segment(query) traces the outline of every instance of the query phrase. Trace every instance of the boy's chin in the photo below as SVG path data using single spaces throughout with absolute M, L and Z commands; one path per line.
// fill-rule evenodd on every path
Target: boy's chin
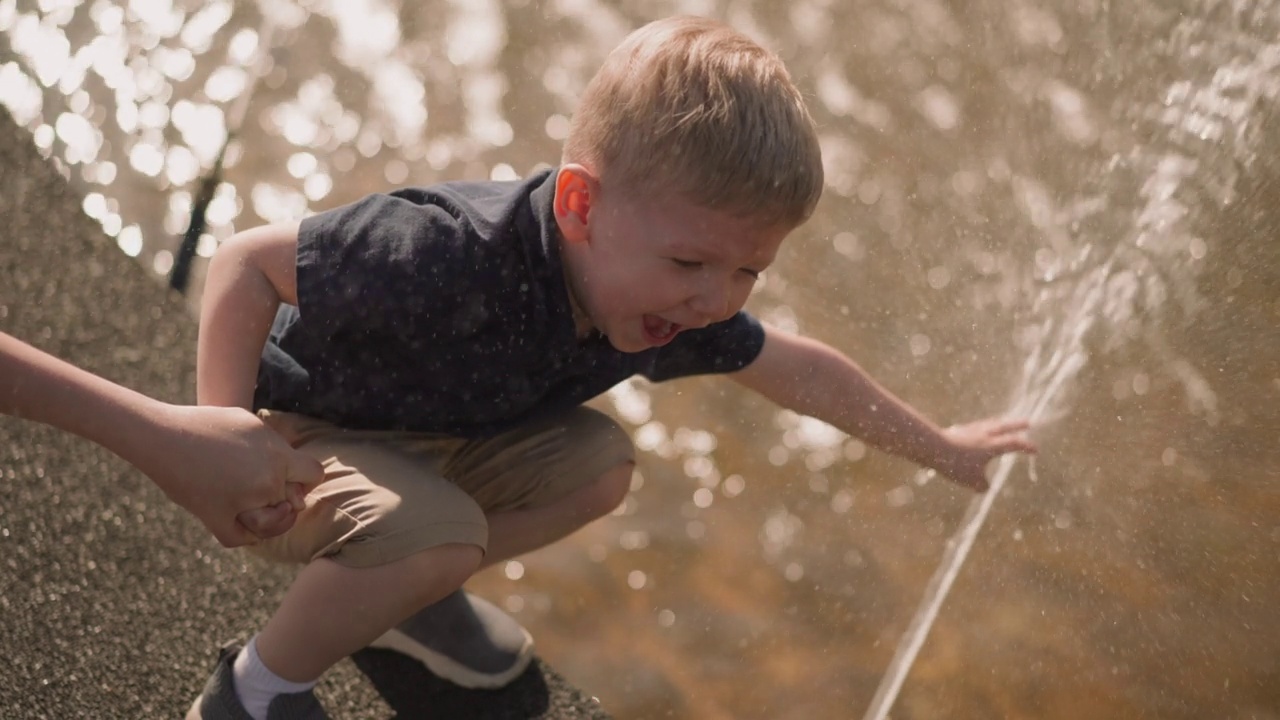
M 611 345 L 614 349 L 620 352 L 633 354 L 641 352 L 650 348 L 646 346 L 633 343 L 620 343 L 610 336 L 608 338 Z
M 604 333 L 611 346 L 616 350 L 625 353 L 638 353 L 650 349 L 652 346 L 645 343 L 642 338 L 634 337 L 627 337 L 620 333 Z

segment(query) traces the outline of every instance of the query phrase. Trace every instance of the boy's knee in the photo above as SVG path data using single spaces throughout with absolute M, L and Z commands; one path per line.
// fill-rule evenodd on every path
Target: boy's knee
M 461 587 L 480 567 L 485 553 L 480 546 L 464 543 L 451 543 L 426 549 L 410 557 L 406 575 L 413 579 L 410 584 L 420 591 L 422 604 L 429 603 Z
M 484 555 L 484 551 L 480 546 L 461 543 L 456 543 L 440 547 L 447 549 L 447 559 L 441 564 L 440 571 L 445 584 L 461 586 L 480 568 Z
M 630 490 L 634 466 L 634 462 L 628 461 L 614 467 L 599 476 L 587 489 L 582 498 L 582 503 L 578 509 L 580 514 L 590 521 L 609 514 L 622 504 Z

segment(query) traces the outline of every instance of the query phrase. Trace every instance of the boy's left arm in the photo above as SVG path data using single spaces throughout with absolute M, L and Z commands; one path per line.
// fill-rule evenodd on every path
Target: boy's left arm
M 1035 445 L 1024 435 L 1030 423 L 1020 420 L 989 419 L 942 429 L 880 386 L 854 362 L 828 345 L 765 325 L 766 340 L 759 356 L 749 366 L 729 376 L 744 386 L 793 411 L 827 422 L 876 448 L 934 469 L 963 486 L 982 491 L 988 487 L 985 469 L 991 459 L 1009 452 L 1035 452 Z

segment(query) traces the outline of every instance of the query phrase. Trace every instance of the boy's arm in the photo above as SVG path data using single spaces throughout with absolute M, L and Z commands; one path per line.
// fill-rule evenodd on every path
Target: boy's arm
M 991 419 L 945 429 L 941 429 L 883 388 L 851 360 L 826 344 L 766 326 L 766 341 L 757 360 L 729 377 L 787 408 L 824 421 L 880 449 L 934 469 L 958 483 L 977 490 L 986 490 L 985 467 L 992 458 L 1012 451 L 1035 452 L 1035 447 L 1024 435 L 1028 422 Z
M 185 407 L 160 402 L 57 359 L 0 332 L 0 413 L 47 424 L 91 440 L 125 459 L 153 480 L 172 500 L 196 516 L 227 547 L 247 544 L 288 531 L 296 518 L 294 507 L 300 506 L 306 489 L 320 482 L 322 470 L 318 462 L 290 448 L 286 442 L 247 411 L 228 408 Z M 287 502 L 283 499 L 286 483 L 295 483 Z
M 297 304 L 296 262 L 299 222 L 263 226 L 238 233 L 221 246 L 210 262 L 203 293 L 197 356 L 197 399 L 199 404 L 251 408 L 261 354 L 280 303 Z

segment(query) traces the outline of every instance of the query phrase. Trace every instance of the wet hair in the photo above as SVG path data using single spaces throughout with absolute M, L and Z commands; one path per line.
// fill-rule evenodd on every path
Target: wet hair
M 579 163 L 597 175 L 603 186 L 654 198 L 675 194 L 700 206 L 760 220 L 763 224 L 796 227 L 810 217 L 823 189 L 823 168 L 817 132 L 801 95 L 780 59 L 746 36 L 712 19 L 684 16 L 652 22 L 630 34 L 607 58 L 585 90 L 563 149 L 562 163 Z

